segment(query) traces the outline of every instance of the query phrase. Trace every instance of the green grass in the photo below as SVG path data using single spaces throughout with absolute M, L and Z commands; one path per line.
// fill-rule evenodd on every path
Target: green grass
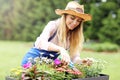
M 0 72 L 1 70 L 0 75 L 0 80 L 6 80 L 4 79 L 7 74 L 9 73 L 10 69 L 14 68 L 15 67 L 20 66 L 22 58 L 27 51 L 32 45 L 31 43 L 19 42 L 14 42 L 4 41 L 0 41 L 0 61 L 1 59 L 0 64 Z
M 109 75 L 110 79 L 108 80 L 119 80 L 120 68 L 119 70 L 120 66 L 120 61 L 119 63 L 120 59 L 120 53 L 108 53 L 100 52 L 102 53 L 98 52 L 82 52 L 81 55 L 82 58 L 87 57 L 93 57 L 94 58 L 103 60 L 107 62 L 108 63 L 104 65 L 106 65 L 104 71 L 103 69 L 102 73 L 107 74 Z
M 101 43 L 93 42 L 86 42 L 84 45 L 84 49 L 89 50 L 95 51 L 98 52 L 104 52 L 102 51 L 107 52 L 118 52 L 120 48 L 120 46 L 114 43 L 106 42 Z
M 5 80 L 5 76 L 9 73 L 10 69 L 12 69 L 12 68 L 20 66 L 22 58 L 27 51 L 29 50 L 33 43 L 23 42 L 11 41 L 13 42 L 9 41 L 0 41 L 0 61 L 1 59 L 0 66 L 0 80 Z M 102 73 L 108 74 L 110 77 L 110 79 L 108 80 L 119 80 L 120 68 L 119 70 L 120 66 L 120 53 L 108 53 L 88 52 L 82 51 L 81 54 L 81 58 L 87 57 L 91 57 L 105 60 L 106 61 L 107 61 L 106 67 L 103 71 Z

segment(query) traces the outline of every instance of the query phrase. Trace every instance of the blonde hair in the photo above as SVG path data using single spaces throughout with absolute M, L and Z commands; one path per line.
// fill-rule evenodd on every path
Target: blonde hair
M 70 47 L 69 52 L 70 50 L 70 56 L 72 57 L 76 54 L 72 53 L 75 52 L 77 50 L 81 51 L 83 42 L 84 41 L 83 30 L 83 22 L 81 22 L 80 25 L 78 25 L 75 29 L 70 32 Z M 66 42 L 67 34 L 67 29 L 65 21 L 65 16 L 67 15 L 62 15 L 60 21 L 60 25 L 58 27 L 57 33 L 59 44 L 60 46 L 65 48 L 66 50 L 67 40 Z

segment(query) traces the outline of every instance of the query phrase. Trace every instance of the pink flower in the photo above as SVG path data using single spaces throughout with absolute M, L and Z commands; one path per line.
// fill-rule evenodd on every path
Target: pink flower
M 24 80 L 25 76 L 25 73 L 22 73 L 22 80 Z
M 61 64 L 61 61 L 59 59 L 55 59 L 54 62 L 55 65 L 57 65 Z
M 33 65 L 29 62 L 25 64 L 24 63 L 23 68 L 27 69 L 31 67 Z

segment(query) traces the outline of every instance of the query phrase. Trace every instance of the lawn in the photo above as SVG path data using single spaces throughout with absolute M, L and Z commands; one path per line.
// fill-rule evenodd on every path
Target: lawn
M 7 41 L 0 41 L 0 60 L 1 58 L 0 67 L 0 72 L 1 70 L 0 76 L 0 80 L 5 80 L 5 76 L 9 73 L 10 69 L 15 67 L 20 66 L 20 65 L 22 58 L 26 52 L 30 49 L 31 46 L 32 48 L 33 43 L 31 42 L 27 43 L 29 42 L 23 42 L 11 41 L 13 42 Z M 103 71 L 102 73 L 108 74 L 110 77 L 110 79 L 108 80 L 119 80 L 120 68 L 119 70 L 120 66 L 120 53 L 108 53 L 100 52 L 102 53 L 98 52 L 90 52 L 82 51 L 81 54 L 81 58 L 87 57 L 91 57 L 101 59 L 107 61 L 106 67 Z

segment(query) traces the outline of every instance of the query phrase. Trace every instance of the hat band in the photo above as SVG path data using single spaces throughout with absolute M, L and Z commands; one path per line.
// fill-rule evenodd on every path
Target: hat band
M 84 12 L 82 8 L 74 8 L 68 7 L 68 10 L 72 10 L 78 12 L 78 13 L 82 13 L 83 15 Z

